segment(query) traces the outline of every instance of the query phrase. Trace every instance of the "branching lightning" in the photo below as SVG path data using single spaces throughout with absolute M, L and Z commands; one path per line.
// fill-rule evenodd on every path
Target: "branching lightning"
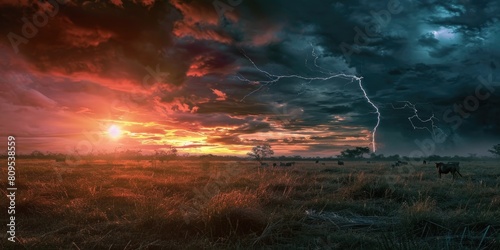
M 404 103 L 404 105 L 400 107 L 396 107 L 391 103 L 392 108 L 394 109 L 401 110 L 407 108 L 411 109 L 413 111 L 413 115 L 407 118 L 410 122 L 414 130 L 418 129 L 421 130 L 426 130 L 431 134 L 433 138 L 436 136 L 436 131 L 438 130 L 442 131 L 441 130 L 438 126 L 436 126 L 434 122 L 436 120 L 440 120 L 435 117 L 434 112 L 429 118 L 425 119 L 421 118 L 418 113 L 419 112 L 416 106 L 418 104 L 414 104 L 408 101 L 400 101 L 400 103 Z M 416 119 L 422 123 L 430 123 L 431 127 L 424 127 L 416 126 L 413 121 L 413 119 Z
M 312 55 L 314 58 L 314 64 L 316 68 L 321 69 L 317 71 L 328 76 L 321 76 L 311 77 L 294 74 L 286 75 L 278 75 L 270 73 L 260 68 L 255 64 L 253 60 L 244 53 L 243 54 L 256 70 L 260 72 L 270 80 L 261 80 L 257 81 L 248 79 L 240 75 L 236 77 L 242 81 L 252 84 L 260 86 L 243 97 L 240 101 L 244 101 L 248 97 L 253 94 L 259 91 L 263 88 L 270 85 L 278 82 L 283 79 L 289 79 L 293 78 L 303 80 L 308 84 L 316 80 L 321 81 L 325 81 L 336 78 L 339 78 L 353 81 L 357 81 L 360 88 L 365 98 L 370 105 L 374 108 L 377 115 L 377 121 L 372 131 L 372 141 L 371 143 L 373 152 L 377 151 L 376 150 L 376 132 L 378 127 L 380 123 L 381 115 L 379 109 L 371 100 L 368 96 L 363 86 L 362 81 L 363 77 L 360 77 L 343 73 L 333 73 L 330 71 L 319 66 L 317 63 L 319 57 L 316 53 L 313 46 Z M 307 66 L 307 59 L 306 64 Z

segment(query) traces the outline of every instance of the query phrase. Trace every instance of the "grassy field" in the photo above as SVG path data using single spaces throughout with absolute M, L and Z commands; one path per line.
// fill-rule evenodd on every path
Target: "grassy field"
M 389 162 L 346 162 L 346 166 L 337 166 L 336 162 L 327 162 L 323 165 L 312 162 L 298 162 L 294 167 L 261 169 L 256 162 L 247 161 L 237 162 L 173 161 L 152 166 L 150 162 L 125 161 L 80 163 L 67 166 L 47 160 L 17 160 L 16 231 L 18 243 L 7 242 L 5 233 L 0 245 L 0 249 L 500 249 L 500 162 L 461 162 L 462 177 L 454 181 L 448 173 L 439 181 L 434 165 L 419 163 L 413 166 L 391 168 Z M 3 211 L 0 220 L 4 226 L 7 222 L 7 200 L 3 198 L 0 205 Z M 6 194 L 6 167 L 1 169 L 1 191 Z

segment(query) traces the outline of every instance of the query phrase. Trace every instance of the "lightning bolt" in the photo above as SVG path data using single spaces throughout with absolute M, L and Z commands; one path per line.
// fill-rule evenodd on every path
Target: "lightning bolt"
M 413 115 L 407 118 L 412 126 L 414 130 L 426 130 L 430 133 L 433 138 L 435 138 L 436 134 L 436 130 L 442 131 L 439 127 L 435 125 L 434 121 L 436 120 L 439 121 L 439 119 L 435 117 L 434 112 L 429 118 L 425 119 L 420 117 L 418 113 L 419 112 L 416 106 L 419 103 L 415 104 L 414 104 L 408 101 L 401 101 L 399 102 L 404 104 L 404 105 L 400 107 L 396 107 L 391 103 L 392 108 L 398 110 L 400 110 L 408 108 L 412 110 L 413 111 Z M 427 127 L 420 127 L 415 125 L 413 121 L 415 118 L 422 123 L 429 123 L 431 124 L 431 128 Z
M 376 110 L 375 112 L 377 115 L 377 122 L 372 132 L 372 142 L 373 152 L 376 152 L 376 142 L 375 138 L 377 129 L 380 123 L 380 119 L 381 115 L 379 110 L 377 106 L 371 101 L 366 92 L 362 84 L 362 80 L 361 82 L 362 76 L 358 81 L 359 86 L 363 93 L 368 103 Z
M 377 115 L 377 121 L 372 131 L 372 141 L 371 143 L 373 152 L 376 152 L 376 132 L 380 124 L 381 114 L 378 107 L 373 103 L 367 94 L 362 82 L 363 77 L 360 77 L 343 73 L 333 73 L 330 71 L 319 66 L 317 63 L 319 57 L 316 53 L 313 46 L 312 55 L 314 58 L 314 66 L 321 70 L 319 72 L 328 75 L 323 77 L 319 76 L 311 77 L 294 74 L 286 75 L 279 75 L 273 74 L 258 67 L 253 60 L 249 57 L 242 51 L 243 54 L 247 60 L 251 63 L 254 68 L 270 80 L 258 80 L 260 81 L 251 80 L 240 75 L 236 77 L 241 81 L 251 83 L 249 84 L 259 85 L 259 87 L 244 96 L 239 102 L 243 102 L 246 98 L 259 91 L 264 87 L 269 86 L 278 82 L 283 79 L 298 79 L 306 81 L 308 84 L 315 80 L 322 81 L 327 81 L 336 78 L 351 80 L 351 82 L 357 81 L 360 88 L 365 98 L 370 105 L 374 108 Z M 307 59 L 306 64 L 307 66 Z

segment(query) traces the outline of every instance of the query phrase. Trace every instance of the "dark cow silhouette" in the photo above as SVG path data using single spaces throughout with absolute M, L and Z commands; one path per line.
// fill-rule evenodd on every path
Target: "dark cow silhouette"
M 406 165 L 408 165 L 408 162 L 404 162 L 399 160 L 395 163 L 395 166 Z
M 459 162 L 449 162 L 445 164 L 446 163 L 438 162 L 440 163 L 436 163 L 436 167 L 438 170 L 439 178 L 441 178 L 441 174 L 447 174 L 451 172 L 452 174 L 452 179 L 456 179 L 455 178 L 457 172 L 461 177 L 463 177 L 459 171 Z
M 340 161 L 340 160 L 336 163 L 339 165 L 344 165 L 344 161 Z
M 408 165 L 408 162 L 404 162 L 399 160 L 393 164 L 391 164 L 391 167 L 394 167 L 392 168 L 404 165 Z

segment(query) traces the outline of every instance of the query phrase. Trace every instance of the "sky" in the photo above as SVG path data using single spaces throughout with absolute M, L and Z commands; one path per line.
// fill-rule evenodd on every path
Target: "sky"
M 16 136 L 18 152 L 28 153 L 35 150 L 68 153 L 92 153 L 131 150 L 155 151 L 176 147 L 180 154 L 244 155 L 254 146 L 269 143 L 277 155 L 332 156 L 347 148 L 366 147 L 377 154 L 423 156 L 435 154 L 448 155 L 488 154 L 487 150 L 500 141 L 500 2 L 493 0 L 420 0 L 277 1 L 251 0 L 180 1 L 134 0 L 88 1 L 70 0 L 34 1 L 0 0 L 0 115 L 0 139 L 5 140 L 8 135 Z

